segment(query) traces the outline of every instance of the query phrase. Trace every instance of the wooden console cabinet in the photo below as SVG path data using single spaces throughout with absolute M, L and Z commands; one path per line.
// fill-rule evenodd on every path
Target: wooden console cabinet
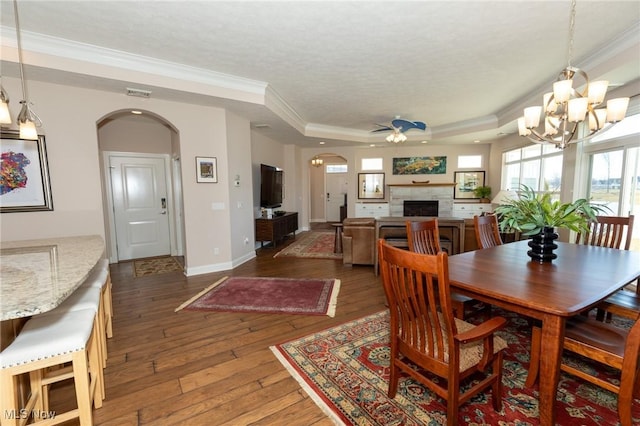
M 255 227 L 256 241 L 260 241 L 262 248 L 265 241 L 270 241 L 275 248 L 277 242 L 292 232 L 295 239 L 295 233 L 298 228 L 298 212 L 288 212 L 281 216 L 275 216 L 271 219 L 265 218 L 257 218 L 255 221 Z

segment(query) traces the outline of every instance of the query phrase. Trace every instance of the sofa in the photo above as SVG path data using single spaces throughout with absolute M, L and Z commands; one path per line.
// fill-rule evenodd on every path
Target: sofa
M 345 218 L 343 222 L 342 238 L 343 252 L 343 264 L 348 265 L 356 264 L 357 265 L 374 265 L 376 245 L 375 243 L 376 223 L 375 218 Z

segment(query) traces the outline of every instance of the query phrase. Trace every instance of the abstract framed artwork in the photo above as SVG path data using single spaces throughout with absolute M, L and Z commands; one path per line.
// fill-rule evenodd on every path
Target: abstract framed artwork
M 358 199 L 384 199 L 385 195 L 385 173 L 358 173 Z
M 456 184 L 454 187 L 454 199 L 478 199 L 474 192 L 475 189 L 480 186 L 484 186 L 485 182 L 485 171 L 469 171 L 467 172 L 454 172 L 454 180 Z
M 1 130 L 0 137 L 0 213 L 43 211 L 53 211 L 53 205 L 45 141 L 44 135 L 39 135 L 37 140 L 21 139 L 17 131 L 7 130 Z
M 198 183 L 218 183 L 217 172 L 217 159 L 214 157 L 196 157 L 196 179 Z
M 393 158 L 393 175 L 399 175 L 431 174 L 446 174 L 446 156 L 438 156 L 436 157 L 411 157 Z

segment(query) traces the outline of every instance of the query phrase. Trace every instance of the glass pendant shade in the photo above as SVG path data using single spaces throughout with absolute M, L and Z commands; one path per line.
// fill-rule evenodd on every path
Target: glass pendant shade
M 9 101 L 9 98 L 7 93 L 1 85 L 0 87 L 0 125 L 5 124 L 11 124 L 12 121 L 8 105 Z
M 38 140 L 38 135 L 36 127 L 38 122 L 40 122 L 36 115 L 32 112 L 28 105 L 26 101 L 21 101 L 22 105 L 22 108 L 17 118 L 17 120 L 19 127 L 20 138 L 28 140 Z

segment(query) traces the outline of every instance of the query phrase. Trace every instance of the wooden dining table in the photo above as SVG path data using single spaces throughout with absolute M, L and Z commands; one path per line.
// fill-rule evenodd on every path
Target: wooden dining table
M 640 276 L 640 252 L 612 249 L 594 246 L 557 242 L 557 259 L 546 263 L 533 262 L 526 254 L 529 248 L 526 241 L 519 241 L 490 248 L 449 256 L 449 269 L 451 286 L 456 292 L 541 321 L 542 333 L 539 393 L 539 413 L 541 425 L 555 425 L 555 402 L 560 373 L 560 367 L 566 319 L 594 307 L 597 303 Z

